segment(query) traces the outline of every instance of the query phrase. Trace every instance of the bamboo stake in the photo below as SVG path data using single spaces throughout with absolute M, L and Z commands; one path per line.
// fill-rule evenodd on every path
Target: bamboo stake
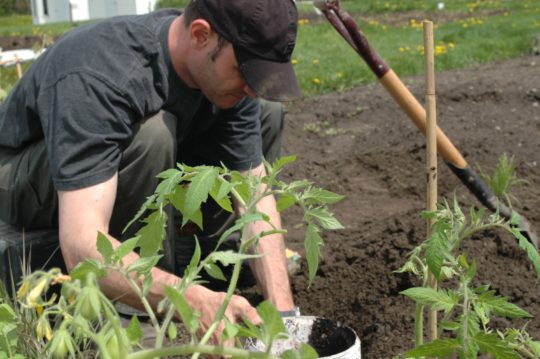
M 436 131 L 437 127 L 436 120 L 436 106 L 435 83 L 434 56 L 433 23 L 430 21 L 423 21 L 424 37 L 425 68 L 426 78 L 426 114 L 427 118 L 426 133 L 427 144 L 426 145 L 426 154 L 427 195 L 426 206 L 428 211 L 435 211 L 437 204 L 437 152 Z M 437 312 L 433 310 L 429 310 L 428 315 L 428 337 L 429 341 L 437 340 Z M 428 278 L 429 287 L 437 289 L 437 282 L 433 274 L 429 271 Z M 428 239 L 432 234 L 432 228 L 435 220 L 431 218 L 427 220 L 427 233 Z

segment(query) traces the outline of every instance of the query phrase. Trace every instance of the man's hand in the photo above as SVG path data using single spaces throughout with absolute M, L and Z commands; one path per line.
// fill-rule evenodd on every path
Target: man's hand
M 192 286 L 185 292 L 186 299 L 191 305 L 194 310 L 201 313 L 199 335 L 201 337 L 206 333 L 214 321 L 218 310 L 225 298 L 226 293 L 222 292 L 215 292 L 204 287 L 200 286 Z M 224 314 L 231 323 L 238 323 L 244 318 L 255 324 L 260 324 L 261 320 L 256 311 L 244 297 L 233 295 Z M 212 344 L 217 344 L 221 343 L 221 334 L 224 329 L 224 322 L 222 321 L 214 332 L 209 342 Z M 234 339 L 230 339 L 222 344 L 229 346 L 234 346 Z

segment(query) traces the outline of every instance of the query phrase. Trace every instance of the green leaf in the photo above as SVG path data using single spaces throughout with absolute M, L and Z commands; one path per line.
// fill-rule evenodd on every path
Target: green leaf
M 125 233 L 128 228 L 135 222 L 139 220 L 139 219 L 146 211 L 148 209 L 154 205 L 154 201 L 158 198 L 157 194 L 152 194 L 154 195 L 149 196 L 143 204 L 139 210 L 133 218 L 125 227 L 121 233 Z
M 263 330 L 265 334 L 265 338 L 263 338 L 263 342 L 267 347 L 274 339 L 279 338 L 281 334 L 288 334 L 282 319 L 277 309 L 268 301 L 264 301 L 256 307 L 257 311 L 263 322 Z
M 215 263 L 207 263 L 204 265 L 204 269 L 208 275 L 210 275 L 212 278 L 220 280 L 225 281 L 227 280 L 222 271 Z
M 527 346 L 533 351 L 536 356 L 540 357 L 540 343 L 539 341 L 529 340 L 526 343 Z
M 451 331 L 455 331 L 459 329 L 460 328 L 460 324 L 456 322 L 450 321 L 442 321 L 440 325 L 445 330 Z
M 144 279 L 142 285 L 142 290 L 143 296 L 147 296 L 153 284 L 153 281 L 151 272 L 149 272 L 144 275 Z
M 4 322 L 11 323 L 16 320 L 17 317 L 15 311 L 6 303 L 2 303 L 4 304 L 0 304 L 0 322 Z
M 185 175 L 183 171 L 176 169 L 172 168 L 158 174 L 158 178 L 162 179 L 156 188 L 155 192 L 158 196 L 156 200 L 158 205 L 164 205 L 164 199 L 170 195 L 174 191 L 178 184 L 182 182 Z
M 249 187 L 246 181 L 246 179 L 243 175 L 236 171 L 232 171 L 230 174 L 231 178 L 231 181 L 233 184 L 237 194 L 238 194 L 245 203 L 249 202 L 250 192 Z
M 513 318 L 520 318 L 533 317 L 533 316 L 513 303 L 508 302 L 506 298 L 501 296 L 497 296 L 487 297 L 482 296 L 477 299 L 485 305 L 487 309 L 492 311 L 495 315 L 504 317 Z
M 239 329 L 232 323 L 230 321 L 226 316 L 225 319 L 225 326 L 224 330 L 222 334 L 222 338 L 224 341 L 236 337 L 239 331 Z
M 185 299 L 181 293 L 172 287 L 166 286 L 165 291 L 166 297 L 170 300 L 174 307 L 180 315 L 184 324 L 186 328 L 191 334 L 195 334 L 199 327 L 199 322 L 197 318 L 194 314 L 193 309 Z
M 107 236 L 101 232 L 98 232 L 97 241 L 97 248 L 98 252 L 102 255 L 104 263 L 109 264 L 112 262 L 113 248 L 111 243 Z
M 277 210 L 280 212 L 284 211 L 292 206 L 296 203 L 296 199 L 292 194 L 286 193 L 282 193 L 284 194 L 280 194 L 279 198 L 277 200 Z
M 234 225 L 227 229 L 220 237 L 216 246 L 220 246 L 231 234 L 235 232 L 243 229 L 243 228 L 251 223 L 258 221 L 269 221 L 269 218 L 266 214 L 258 213 L 254 213 L 242 216 L 235 221 Z
M 278 159 L 272 164 L 273 172 L 275 172 L 281 170 L 283 166 L 287 165 L 296 161 L 296 156 L 292 155 L 290 156 L 288 156 L 282 157 Z
M 302 343 L 299 349 L 300 350 L 294 350 L 292 349 L 288 350 L 281 354 L 280 358 L 285 359 L 312 359 L 319 358 L 319 354 L 309 345 L 304 343 Z
M 184 208 L 182 225 L 184 225 L 198 209 L 200 209 L 202 203 L 206 202 L 209 193 L 212 189 L 219 174 L 219 169 L 214 167 L 203 167 L 199 167 L 200 171 L 192 179 L 186 194 L 185 206 Z
M 242 319 L 244 326 L 241 325 L 237 327 L 238 330 L 237 337 L 254 338 L 262 339 L 261 329 L 257 326 L 252 323 L 247 319 L 246 318 L 242 318 Z
M 195 248 L 194 253 L 190 261 L 188 268 L 189 271 L 193 271 L 196 270 L 201 258 L 201 250 L 198 238 L 195 235 Z
M 173 322 L 172 321 L 169 325 L 168 330 L 168 336 L 170 341 L 174 341 L 177 337 L 178 334 L 176 324 Z
M 477 270 L 477 264 L 476 260 L 473 260 L 473 261 L 465 274 L 466 277 L 469 282 L 473 280 L 476 274 Z
M 339 195 L 333 192 L 315 187 L 308 189 L 304 195 L 304 199 L 312 201 L 315 203 L 332 204 L 336 203 L 344 199 L 346 196 Z
M 434 310 L 442 310 L 447 313 L 451 311 L 458 302 L 456 298 L 448 294 L 444 289 L 436 290 L 431 288 L 419 287 L 414 287 L 401 292 L 400 293 L 410 298 L 416 302 L 423 305 L 428 305 Z
M 138 241 L 138 237 L 134 237 L 127 240 L 121 243 L 121 245 L 117 247 L 114 251 L 114 257 L 118 260 L 122 259 L 123 258 L 134 250 L 136 246 Z
M 294 191 L 299 190 L 312 185 L 312 182 L 311 182 L 307 180 L 297 180 L 299 181 L 294 181 L 288 184 L 287 188 L 291 191 Z
M 126 272 L 131 273 L 129 272 L 134 272 L 139 275 L 144 274 L 150 271 L 158 262 L 162 256 L 160 255 L 154 255 L 156 256 L 145 257 L 141 257 L 137 259 L 137 260 L 133 262 L 126 268 Z
M 233 250 L 227 250 L 229 251 L 224 251 L 212 252 L 210 255 L 211 260 L 215 262 L 221 262 L 225 266 L 236 263 L 251 259 L 260 258 L 262 255 L 243 254 L 232 251 Z
M 329 230 L 342 229 L 344 228 L 334 216 L 333 214 L 329 212 L 327 208 L 316 208 L 307 211 L 306 217 L 316 219 L 322 228 Z
M 430 270 L 438 281 L 440 278 L 441 270 L 443 263 L 444 258 L 448 251 L 448 247 L 439 233 L 434 233 L 429 240 L 425 242 L 426 248 L 426 259 L 428 266 Z
M 95 273 L 96 277 L 101 278 L 107 275 L 107 271 L 103 267 L 101 263 L 94 259 L 88 259 L 78 264 L 71 270 L 70 275 L 73 281 L 78 279 L 83 281 L 89 273 Z
M 466 317 L 467 323 L 465 326 L 465 317 L 462 315 L 459 316 L 460 328 L 458 332 L 458 338 L 464 338 L 463 332 L 464 334 L 463 329 L 466 328 L 467 330 L 467 337 L 470 338 L 475 336 L 481 331 L 480 324 L 480 319 L 474 311 L 470 311 Z
M 231 201 L 228 195 L 231 191 L 233 187 L 232 183 L 222 180 L 216 181 L 214 186 L 210 192 L 211 196 L 218 205 L 222 208 L 231 213 L 233 210 Z
M 318 232 L 317 227 L 312 224 L 309 224 L 306 230 L 305 235 L 305 239 L 304 244 L 308 266 L 309 276 L 309 283 L 311 284 L 316 274 L 319 264 L 320 252 L 320 248 L 324 243 Z
M 467 259 L 465 253 L 462 253 L 458 258 L 458 260 L 459 264 L 462 268 L 467 269 L 469 268 L 469 264 Z
M 142 338 L 143 338 L 144 334 L 137 316 L 135 314 L 131 319 L 127 328 L 126 329 L 127 336 L 131 344 L 138 344 Z
M 534 245 L 529 242 L 521 233 L 517 227 L 514 227 L 511 231 L 514 236 L 518 239 L 518 243 L 519 247 L 525 250 L 529 259 L 532 263 L 535 269 L 537 277 L 540 277 L 540 256 Z
M 138 242 L 140 249 L 140 254 L 142 257 L 153 256 L 161 249 L 163 240 L 165 237 L 165 228 L 167 221 L 167 216 L 164 210 L 156 210 L 143 220 L 146 224 L 137 232 Z
M 177 185 L 174 191 L 170 196 L 169 198 L 171 202 L 175 208 L 177 210 L 183 215 L 184 211 L 186 194 L 187 193 L 187 189 L 185 186 L 181 185 Z
M 492 333 L 479 333 L 473 338 L 474 342 L 478 345 L 480 352 L 484 354 L 489 354 L 495 359 L 520 359 L 521 357 L 515 352 L 510 348 L 508 344 L 501 340 L 499 338 L 496 334 Z
M 416 348 L 409 351 L 404 354 L 405 358 L 433 357 L 447 357 L 455 355 L 457 351 L 461 349 L 461 345 L 459 343 L 456 339 L 439 339 L 419 346 Z

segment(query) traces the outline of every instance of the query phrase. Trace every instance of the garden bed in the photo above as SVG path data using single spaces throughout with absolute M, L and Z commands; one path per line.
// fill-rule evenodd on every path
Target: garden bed
M 347 228 L 326 236 L 322 263 L 313 286 L 307 287 L 307 265 L 292 279 L 295 298 L 304 315 L 314 315 L 341 321 L 354 328 L 362 341 L 362 355 L 367 358 L 388 358 L 413 347 L 414 303 L 398 293 L 416 284 L 409 275 L 392 273 L 404 263 L 407 253 L 425 237 L 426 227 L 418 213 L 425 207 L 425 140 L 380 85 L 374 84 L 343 92 L 302 100 L 289 105 L 286 126 L 285 154 L 296 154 L 299 160 L 286 170 L 285 180 L 307 178 L 324 187 L 348 197 L 333 207 L 336 216 Z M 472 167 L 479 166 L 491 173 L 503 151 L 516 157 L 517 175 L 528 181 L 514 193 L 521 202 L 515 204 L 516 209 L 530 220 L 536 231 L 540 233 L 540 81 L 540 57 L 525 57 L 468 69 L 437 74 L 438 124 L 462 153 Z M 507 233 L 490 231 L 465 242 L 464 246 L 471 257 L 478 261 L 478 281 L 490 283 L 500 293 L 535 316 L 527 328 L 536 340 L 540 339 L 540 305 L 534 272 L 525 255 Z M 480 205 L 440 159 L 439 166 L 439 198 L 453 199 L 454 192 L 463 206 Z M 283 218 L 288 229 L 288 246 L 302 252 L 299 212 Z M 424 97 L 423 76 L 405 80 L 421 103 Z M 524 321 L 508 322 L 499 319 L 500 327 L 524 325 Z

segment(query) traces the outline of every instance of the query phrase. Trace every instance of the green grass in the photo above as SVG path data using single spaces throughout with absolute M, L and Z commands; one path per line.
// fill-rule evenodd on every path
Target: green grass
M 6 16 L 0 17 L 0 36 L 19 36 L 23 35 L 38 36 L 44 35 L 51 36 L 57 36 L 86 22 L 76 23 L 72 23 L 66 22 L 41 25 L 32 25 L 32 15 L 13 15 L 11 16 Z
M 532 39 L 540 33 L 540 2 L 523 1 L 508 7 L 503 7 L 501 2 L 490 1 L 478 2 L 485 7 L 498 8 L 496 15 L 481 17 L 475 12 L 470 12 L 464 1 L 455 0 L 464 4 L 455 10 L 464 12 L 459 20 L 435 25 L 435 41 L 439 48 L 435 61 L 437 71 L 459 68 L 517 57 L 530 51 Z M 301 21 L 297 46 L 293 55 L 296 70 L 304 96 L 311 96 L 376 81 L 375 77 L 363 61 L 341 37 L 333 27 L 326 22 Z M 424 58 L 422 54 L 423 34 L 421 24 L 422 18 L 415 19 L 417 23 L 394 24 L 376 20 L 364 21 L 355 16 L 358 24 L 373 47 L 393 70 L 400 76 L 418 75 L 424 72 Z M 408 1 L 387 1 L 390 3 L 410 5 Z M 357 14 L 347 8 L 346 2 L 342 2 L 342 7 L 351 13 Z M 356 2 L 354 7 L 367 2 Z M 429 8 L 429 4 L 423 8 Z
M 522 0 L 518 1 L 512 0 L 420 0 L 341 0 L 341 7 L 349 12 L 355 12 L 369 14 L 382 14 L 392 12 L 403 12 L 419 10 L 430 11 L 435 11 L 439 3 L 444 2 L 446 10 L 462 12 L 474 12 L 480 10 L 507 9 L 507 10 L 524 9 L 535 6 L 538 0 Z M 310 1 L 304 2 L 298 1 L 300 11 L 310 10 L 311 6 Z
M 435 23 L 435 41 L 439 48 L 435 61 L 437 71 L 459 68 L 517 57 L 530 51 L 532 40 L 540 34 L 540 0 L 505 1 L 485 0 L 445 0 L 445 18 L 458 20 Z M 439 0 L 371 0 L 341 1 L 344 9 L 352 14 L 374 48 L 394 71 L 401 77 L 421 74 L 424 70 L 424 59 L 421 50 L 423 39 L 421 24 L 422 19 L 436 13 L 435 9 Z M 305 96 L 312 96 L 377 81 L 375 77 L 362 60 L 323 17 L 318 21 L 313 20 L 314 12 L 312 4 L 299 3 L 300 23 L 297 44 L 293 57 L 298 78 Z M 72 28 L 73 24 L 65 23 L 32 27 L 30 16 L 19 16 L 0 18 L 0 34 L 18 34 L 42 36 L 54 36 Z M 15 69 L 0 69 L 0 88 L 9 89 L 17 79 Z M 402 17 L 401 22 L 391 21 L 395 12 L 406 12 L 409 17 L 415 17 L 415 23 L 407 22 L 407 17 Z

